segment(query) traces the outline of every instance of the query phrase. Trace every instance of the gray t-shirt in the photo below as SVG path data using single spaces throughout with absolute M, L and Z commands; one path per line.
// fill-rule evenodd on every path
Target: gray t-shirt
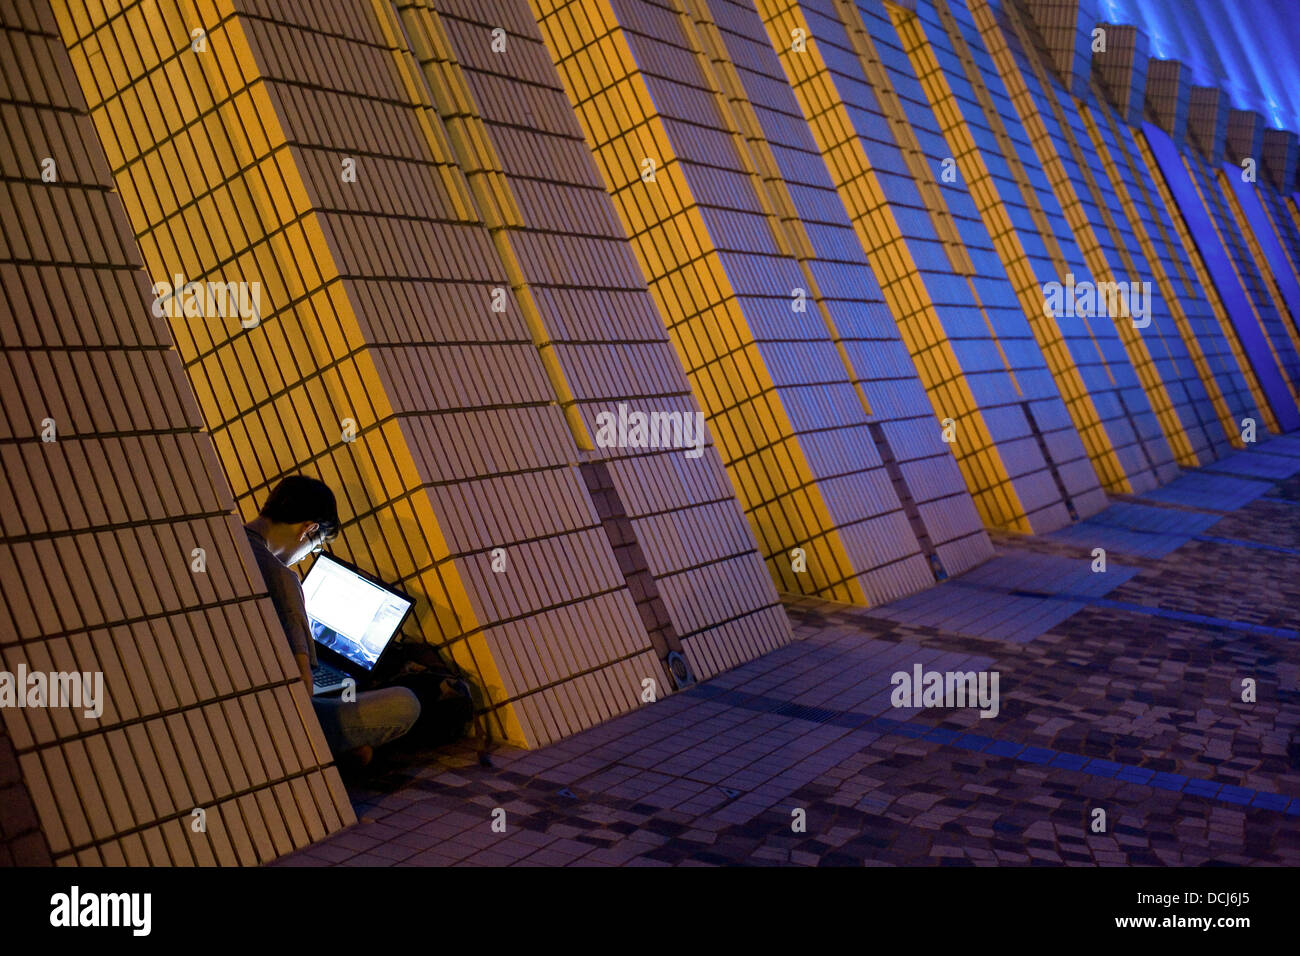
M 293 654 L 307 654 L 312 668 L 317 665 L 315 647 L 306 610 L 301 582 L 295 573 L 271 552 L 265 539 L 258 532 L 245 527 L 246 533 Z

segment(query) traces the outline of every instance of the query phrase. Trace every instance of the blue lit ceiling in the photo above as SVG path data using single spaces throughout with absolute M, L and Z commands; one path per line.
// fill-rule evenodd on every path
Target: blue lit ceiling
M 1194 84 L 1221 88 L 1236 108 L 1257 110 L 1270 125 L 1300 132 L 1300 0 L 1094 0 L 1103 19 L 1113 22 L 1137 25 L 1148 37 L 1152 57 L 1177 59 L 1189 66 Z

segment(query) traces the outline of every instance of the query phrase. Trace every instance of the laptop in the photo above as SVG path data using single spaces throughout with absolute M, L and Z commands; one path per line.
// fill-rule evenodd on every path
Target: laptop
M 375 581 L 353 566 L 324 552 L 317 558 L 303 582 L 305 605 L 316 647 L 318 665 L 313 670 L 313 694 L 325 694 L 341 690 L 351 678 L 358 686 L 371 673 L 390 647 L 415 603 L 409 596 Z

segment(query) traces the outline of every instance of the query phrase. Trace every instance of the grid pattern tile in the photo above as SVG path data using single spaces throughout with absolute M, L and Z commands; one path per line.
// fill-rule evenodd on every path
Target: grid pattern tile
M 543 350 L 528 325 L 517 283 L 484 221 L 446 125 L 409 81 L 391 7 L 302 10 L 274 3 L 247 3 L 202 18 L 207 50 L 198 53 L 188 39 L 195 11 L 176 3 L 150 22 L 159 36 L 130 26 L 139 6 L 99 23 L 70 20 L 64 25 L 104 137 L 113 141 L 115 170 L 152 273 L 258 280 L 264 293 L 261 323 L 251 330 L 230 322 L 190 334 L 190 322 L 174 322 L 187 366 L 246 515 L 282 474 L 301 469 L 318 473 L 342 494 L 345 523 L 338 551 L 417 597 L 412 636 L 443 646 L 481 685 L 500 736 L 529 746 L 551 741 L 640 704 L 642 679 L 662 674 L 650 634 L 578 465 L 583 456 Z M 696 515 L 715 519 L 711 553 L 694 572 L 688 600 L 678 600 L 683 585 L 664 572 L 660 589 L 681 640 L 722 625 L 718 640 L 689 644 L 705 674 L 783 641 L 771 586 L 755 568 L 742 525 L 706 508 Z M 678 472 L 656 501 L 648 488 L 634 517 L 670 509 L 692 495 L 703 505 L 726 497 L 711 460 L 693 478 Z M 183 122 L 151 131 L 145 115 L 121 123 L 115 111 L 144 98 L 157 110 L 174 98 Z M 728 570 L 747 587 L 731 592 L 705 582 Z M 660 550 L 655 571 L 680 571 L 683 557 Z M 160 154 L 173 173 L 169 190 L 150 170 Z M 242 220 L 248 231 L 232 237 L 218 227 Z M 117 72 L 97 69 L 106 49 Z M 153 133 L 146 144 L 123 139 Z
M 883 450 L 871 427 L 874 407 L 861 384 L 864 373 L 834 316 L 837 307 L 810 288 L 818 277 L 802 262 L 775 210 L 789 201 L 784 182 L 764 186 L 758 158 L 744 144 L 745 111 L 763 102 L 711 67 L 703 46 L 717 31 L 676 5 L 587 2 L 534 4 L 547 44 L 681 360 L 710 421 L 720 451 L 778 585 L 784 591 L 811 593 L 852 603 L 872 603 L 926 586 L 935 580 L 917 532 L 931 533 L 923 521 L 912 522 L 900 493 L 922 503 L 937 496 L 914 480 L 893 481 L 889 458 L 906 463 L 930 443 L 907 444 L 896 431 L 897 456 Z M 974 541 L 975 552 L 952 549 L 956 562 L 978 560 L 980 539 L 958 513 L 950 528 L 935 527 L 934 540 L 944 544 L 965 537 Z M 871 301 L 855 306 L 864 318 L 871 315 Z M 909 374 L 895 359 L 894 376 Z
M 1176 299 L 1186 315 L 1204 355 L 1214 371 L 1216 384 L 1234 412 L 1234 421 L 1240 425 L 1244 417 L 1263 422 L 1275 434 L 1280 428 L 1237 328 L 1229 315 L 1187 218 L 1175 199 L 1165 174 L 1152 150 L 1151 137 L 1162 135 L 1156 127 L 1150 134 L 1145 130 L 1132 131 L 1130 140 L 1147 174 L 1149 204 L 1156 210 L 1157 225 L 1169 227 L 1161 229 L 1165 255 L 1182 280 Z M 1224 347 L 1214 348 L 1219 341 Z
M 1097 480 L 1018 304 L 1006 287 L 1005 276 L 966 190 L 937 185 L 933 171 L 947 153 L 893 26 L 882 10 L 820 2 L 789 4 L 773 2 L 757 4 L 845 205 L 935 407 L 955 424 L 953 451 L 986 526 L 1038 532 L 1069 523 L 1070 496 L 1095 490 Z M 816 39 L 803 50 L 795 49 L 790 39 L 802 32 Z M 1081 461 L 1087 472 L 1069 466 Z
M 933 102 L 946 104 L 935 111 L 955 148 L 955 161 L 968 182 L 989 231 L 1100 480 L 1108 490 L 1123 492 L 1155 482 L 1145 455 L 1135 453 L 1136 436 L 1119 383 L 1133 384 L 1134 374 L 1115 327 L 1105 319 L 1083 315 L 1048 315 L 1046 292 L 1049 283 L 1093 281 L 1042 167 L 1021 158 L 1035 155 L 1023 132 L 1033 124 L 1007 123 L 1003 116 L 1018 116 L 967 11 L 958 4 L 936 6 L 933 13 L 902 25 L 899 32 L 909 40 L 909 55 L 927 67 L 918 71 Z
M 1200 199 L 1227 254 L 1229 265 L 1245 293 L 1252 315 L 1241 320 L 1256 322 L 1263 330 L 1269 350 L 1293 398 L 1300 403 L 1300 331 L 1288 321 L 1289 314 L 1270 289 L 1271 276 L 1266 277 L 1267 265 L 1253 248 L 1253 239 L 1247 223 L 1234 207 L 1235 200 L 1221 170 L 1209 164 L 1195 151 L 1188 150 L 1183 153 L 1184 161 Z
M 238 521 L 232 496 L 165 322 L 150 312 L 150 287 L 56 22 L 46 6 L 5 14 L 0 39 L 8 68 L 0 95 L 7 213 L 0 234 L 0 377 L 5 403 L 0 551 L 0 659 L 6 672 L 103 676 L 98 706 L 63 707 L 50 686 L 46 707 L 4 707 L 0 749 L 4 857 L 15 862 L 38 862 L 44 852 L 57 864 L 255 864 L 292 852 L 355 821 Z
M 1006 19 L 1006 34 L 1000 34 L 984 10 L 982 29 L 987 42 L 998 47 L 997 63 L 1004 82 L 1016 92 L 1014 99 L 1022 122 L 1034 130 L 1033 143 L 1095 281 L 1109 283 L 1144 282 L 1147 273 L 1135 264 L 1108 209 L 1104 175 L 1092 166 L 1100 160 L 1087 147 L 1081 111 L 1062 106 L 1063 90 L 1059 92 L 1042 66 L 1027 53 L 1029 26 L 1012 12 Z M 1154 358 L 1144 336 L 1149 329 L 1139 331 L 1131 321 L 1110 321 L 1118 335 L 1131 370 L 1118 397 L 1130 413 L 1138 440 L 1137 446 L 1158 484 L 1176 475 L 1179 464 L 1196 465 L 1196 444 L 1188 440 L 1187 431 L 1170 396 L 1168 384 Z M 1153 288 L 1151 299 L 1151 328 L 1156 328 L 1162 306 L 1157 307 Z M 1016 35 L 1020 43 L 1009 45 L 1003 37 L 1007 34 Z
M 751 759 L 775 744 L 724 735 L 700 753 L 637 752 L 613 730 L 671 719 L 694 698 L 717 716 L 741 710 L 784 739 L 793 723 L 935 744 L 1278 811 L 1286 801 L 1271 783 L 1235 786 L 884 717 L 888 688 L 852 674 L 825 679 L 829 647 L 794 648 L 786 605 L 858 604 L 835 613 L 926 640 L 904 646 L 846 633 L 834 643 L 881 666 L 901 656 L 965 668 L 993 660 L 927 644 L 941 635 L 1043 657 L 1073 621 L 1100 615 L 1294 641 L 1279 612 L 1223 611 L 1188 584 L 1173 605 L 1144 602 L 1137 577 L 1181 548 L 1277 591 L 1295 554 L 1279 490 L 1300 471 L 1292 437 L 1257 448 L 1241 432 L 1250 419 L 1277 433 L 1300 423 L 1300 208 L 1292 194 L 1297 148 L 1174 62 L 1149 61 L 1140 30 L 1108 24 L 1110 53 L 1090 56 L 1091 0 L 216 0 L 37 1 L 0 9 L 0 354 L 0 671 L 103 675 L 102 711 L 41 700 L 0 712 L 0 864 L 259 864 L 294 852 L 356 821 L 240 527 L 284 475 L 317 474 L 338 492 L 345 524 L 336 550 L 418 600 L 406 639 L 439 645 L 471 674 L 493 734 L 532 748 L 593 729 L 629 766 L 582 757 L 614 799 L 679 802 L 742 826 L 771 803 Z M 1046 314 L 1045 283 L 1151 281 L 1150 321 Z M 320 848 L 322 860 L 368 843 L 355 862 L 439 853 L 427 833 L 398 848 L 353 831 Z M 653 709 L 642 696 L 646 676 L 671 689 L 673 651 L 706 683 Z M 1229 182 L 1244 155 L 1262 161 L 1257 185 Z M 1252 532 L 1229 512 L 1249 508 L 1277 526 Z M 1124 556 L 1103 575 L 1086 555 L 1099 546 Z M 562 841 L 538 859 L 562 862 L 581 841 Z M 499 849 L 478 862 L 508 862 L 526 850 Z M 606 863 L 638 855 L 609 845 Z
M 449 135 L 449 143 L 494 240 L 557 394 L 567 400 L 580 444 L 608 460 L 602 492 L 626 519 L 650 573 L 644 588 L 632 587 L 643 622 L 656 595 L 670 620 L 646 625 L 668 627 L 683 647 L 696 679 L 705 679 L 786 642 L 789 627 L 720 460 L 706 434 L 698 457 L 682 457 L 688 449 L 606 449 L 592 442 L 600 413 L 613 414 L 621 403 L 647 412 L 694 417 L 701 411 L 639 272 L 534 20 L 509 3 L 396 3 L 406 43 Z M 628 541 L 611 540 L 626 578 Z M 492 29 L 507 29 L 504 51 L 492 52 Z
M 895 488 L 922 545 L 931 544 L 945 573 L 958 574 L 990 556 L 992 552 L 952 454 L 924 410 L 931 406 L 844 208 L 761 21 L 752 4 L 723 0 L 707 6 L 695 2 L 691 15 L 713 54 L 714 70 L 759 165 L 775 203 L 785 210 L 784 232 L 826 318 L 827 327 L 870 411 L 872 439 L 882 458 L 896 461 Z M 736 104 L 746 104 L 753 112 L 749 114 Z

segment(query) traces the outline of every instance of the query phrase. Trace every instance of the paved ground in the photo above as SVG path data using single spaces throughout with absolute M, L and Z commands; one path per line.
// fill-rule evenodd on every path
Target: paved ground
M 635 865 L 1300 864 L 1300 763 L 1287 754 L 1300 723 L 1300 440 L 1299 436 L 1276 439 L 1190 474 L 1142 497 L 1116 499 L 1108 511 L 1059 533 L 1034 539 L 997 536 L 998 558 L 968 574 L 887 607 L 865 610 L 806 599 L 789 603 L 796 642 L 707 683 L 540 751 L 498 751 L 487 769 L 464 749 L 391 770 L 352 791 L 362 823 L 282 862 L 289 865 Z M 985 720 L 972 708 L 894 708 L 890 675 L 925 670 L 998 672 L 999 714 Z M 1106 548 L 1107 571 L 1093 573 L 1094 548 Z M 506 832 L 492 830 L 493 809 L 505 809 Z M 1105 832 L 1091 832 L 1096 810 L 1105 811 Z M 1255 681 L 1254 703 L 1242 700 L 1246 680 Z

